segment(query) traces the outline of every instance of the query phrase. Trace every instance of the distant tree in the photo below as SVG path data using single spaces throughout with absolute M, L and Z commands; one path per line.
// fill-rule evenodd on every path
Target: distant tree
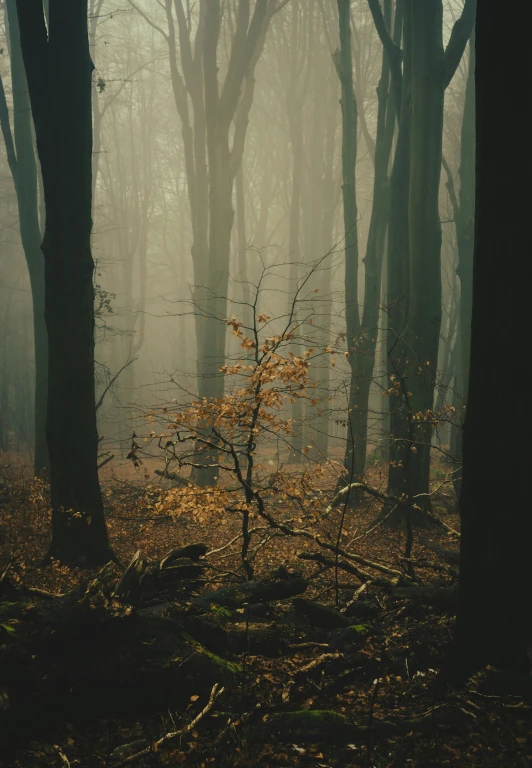
M 53 537 L 48 556 L 85 566 L 109 561 L 113 556 L 108 540 L 97 468 L 98 437 L 96 423 L 94 368 L 94 264 L 91 252 L 91 186 L 92 134 L 91 94 L 92 65 L 88 41 L 87 0 L 50 0 L 46 19 L 42 0 L 17 0 L 21 44 L 28 84 L 44 190 L 46 219 L 42 248 L 45 264 L 45 312 L 49 343 L 47 433 L 50 461 Z
M 46 440 L 47 364 L 48 341 L 44 313 L 44 261 L 41 249 L 41 236 L 39 213 L 38 179 L 28 90 L 20 42 L 16 0 L 6 0 L 5 7 L 11 69 L 11 81 L 13 104 L 13 131 L 11 125 L 3 83 L 0 77 L 0 121 L 5 143 L 8 162 L 13 180 L 18 205 L 20 234 L 30 280 L 33 312 L 35 371 L 34 416 L 34 471 L 37 476 L 48 470 L 48 452 Z
M 349 401 L 348 431 L 344 463 L 344 468 L 349 478 L 360 478 L 364 472 L 367 452 L 369 398 L 374 369 L 378 331 L 382 270 L 389 211 L 389 184 L 388 173 L 397 108 L 390 97 L 390 68 L 387 51 L 383 52 L 381 76 L 377 90 L 377 115 L 376 136 L 374 141 L 366 126 L 363 130 L 367 143 L 373 151 L 374 178 L 372 208 L 364 262 L 365 268 L 363 299 L 360 307 L 358 301 L 358 247 L 353 241 L 357 236 L 355 178 L 357 105 L 353 84 L 349 13 L 349 3 L 339 0 L 340 49 L 335 53 L 335 62 L 342 88 L 343 132 L 343 155 L 344 179 L 343 183 L 346 262 L 345 284 L 347 345 L 351 370 Z M 384 1 L 383 21 L 391 28 L 392 14 L 391 0 Z M 394 26 L 394 35 L 400 42 L 403 18 L 397 16 Z M 343 104 L 349 104 L 352 99 L 352 127 L 346 123 L 347 114 Z
M 176 108 L 181 121 L 186 174 L 192 222 L 192 255 L 195 285 L 193 298 L 199 310 L 196 325 L 198 360 L 198 394 L 203 397 L 219 397 L 223 394 L 224 378 L 219 371 L 225 359 L 227 300 L 231 236 L 234 220 L 233 197 L 234 182 L 242 160 L 255 86 L 254 70 L 263 49 L 271 19 L 289 0 L 246 0 L 225 4 L 217 0 L 202 0 L 195 10 L 179 1 L 165 0 L 166 32 L 139 5 L 130 0 L 130 4 L 167 41 L 170 58 L 170 72 Z M 212 485 L 218 476 L 214 470 L 205 469 L 194 473 L 198 483 Z M 220 77 L 221 63 L 226 77 Z
M 463 443 L 463 474 L 460 507 L 462 526 L 456 669 L 466 675 L 487 664 L 529 674 L 532 631 L 530 550 L 532 538 L 532 517 L 529 506 L 529 479 L 531 459 L 530 433 L 532 426 L 532 400 L 521 391 L 526 357 L 523 350 L 529 325 L 530 287 L 523 270 L 530 253 L 530 225 L 532 156 L 529 126 L 529 105 L 526 96 L 532 76 L 532 65 L 527 47 L 528 31 L 525 25 L 516 25 L 512 15 L 495 13 L 489 4 L 478 2 L 476 29 L 476 213 L 473 278 L 470 373 Z M 493 110 L 493 94 L 497 94 L 497 109 Z M 493 40 L 497 40 L 497 57 L 493 52 Z
M 441 262 L 441 226 L 439 212 L 439 195 L 442 154 L 444 95 L 459 63 L 474 25 L 475 0 L 466 0 L 462 13 L 454 25 L 446 49 L 443 44 L 443 0 L 428 0 L 422 3 L 406 0 L 404 4 L 403 50 L 392 40 L 378 0 L 368 0 L 379 35 L 388 53 L 396 102 L 400 106 L 398 135 L 391 179 L 387 301 L 389 312 L 387 351 L 391 381 L 397 396 L 391 399 L 391 442 L 388 490 L 392 496 L 408 495 L 419 506 L 430 505 L 429 486 L 430 450 L 433 426 L 434 393 L 442 313 Z
M 456 229 L 456 239 L 458 262 L 456 272 L 460 282 L 458 311 L 454 314 L 459 328 L 453 351 L 452 372 L 454 376 L 453 403 L 457 411 L 451 434 L 451 454 L 457 462 L 461 462 L 462 454 L 462 421 L 463 405 L 467 399 L 471 335 L 474 231 L 475 209 L 475 46 L 473 33 L 470 41 L 469 62 L 466 84 L 460 143 L 459 182 L 460 180 L 459 194 L 456 193 L 452 171 L 444 156 L 442 160 L 447 179 L 446 185 L 449 193 Z M 454 474 L 454 482 L 458 494 L 460 489 L 461 473 L 459 468 Z

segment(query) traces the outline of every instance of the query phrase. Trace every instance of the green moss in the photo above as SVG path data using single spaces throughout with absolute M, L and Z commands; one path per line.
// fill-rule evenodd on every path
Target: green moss
M 16 602 L 4 601 L 0 601 L 0 618 L 3 618 L 9 615 L 14 613 L 20 606 L 21 608 L 22 603 Z
M 351 625 L 346 629 L 350 630 L 355 633 L 360 634 L 366 634 L 368 633 L 370 628 L 369 625 L 363 624 L 353 624 L 355 625 Z
M 242 672 L 242 668 L 239 664 L 226 660 L 203 647 L 202 648 L 201 652 L 214 663 L 228 672 L 232 675 L 238 674 Z
M 206 648 L 200 643 L 183 631 L 182 636 L 186 643 L 192 647 L 195 651 L 208 659 L 217 667 L 223 671 L 227 676 L 232 677 L 242 672 L 242 666 L 224 659 Z
M 223 621 L 227 620 L 231 618 L 231 611 L 224 607 L 216 604 L 210 604 L 210 611 L 219 619 L 223 620 Z

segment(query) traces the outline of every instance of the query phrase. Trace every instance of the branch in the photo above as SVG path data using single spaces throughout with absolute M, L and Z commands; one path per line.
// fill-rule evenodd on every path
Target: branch
M 363 483 L 358 482 L 354 482 L 343 488 L 334 496 L 326 510 L 324 515 L 328 515 L 340 502 L 345 500 L 345 497 L 353 490 L 362 490 L 366 492 L 370 495 L 379 500 L 385 502 L 393 501 L 394 503 L 399 504 L 399 500 L 384 494 Z
M 150 745 L 117 763 L 114 764 L 114 768 L 119 768 L 132 763 L 143 757 L 150 755 L 162 745 L 193 730 L 198 723 L 212 708 L 216 700 L 225 690 L 223 687 L 218 690 L 218 684 L 215 684 L 212 689 L 209 700 L 203 710 L 188 724 L 178 731 L 168 733 L 155 742 L 154 749 Z M 117 750 L 120 755 L 130 744 Z M 132 743 L 137 745 L 137 742 Z
M 153 22 L 142 9 L 141 9 L 131 0 L 126 0 L 140 16 L 154 29 L 162 35 L 164 39 L 168 42 L 168 36 L 161 27 L 160 27 Z
M 402 68 L 401 68 L 403 53 L 400 47 L 392 38 L 387 27 L 379 0 L 368 0 L 368 5 L 372 15 L 378 35 L 389 59 L 390 68 L 393 86 L 395 92 L 397 120 L 399 118 L 402 99 Z
M 8 163 L 15 184 L 16 186 L 17 161 L 9 117 L 9 112 L 5 95 L 2 77 L 0 75 L 0 120 L 1 128 L 4 138 Z
M 38 141 L 42 136 L 43 123 L 47 115 L 49 82 L 48 73 L 48 40 L 47 31 L 42 0 L 17 0 L 17 11 L 19 24 L 20 40 L 36 133 Z
M 444 155 L 442 153 L 442 165 L 445 171 L 447 177 L 447 181 L 445 185 L 448 191 L 452 206 L 453 209 L 454 221 L 457 221 L 459 217 L 459 204 L 457 199 L 455 187 L 454 180 L 451 169 Z
M 454 24 L 448 44 L 444 54 L 443 65 L 443 76 L 444 88 L 447 88 L 455 73 L 463 54 L 474 27 L 476 15 L 476 0 L 465 0 L 464 8 L 460 17 Z
M 223 105 L 224 116 L 227 123 L 233 119 L 238 103 L 243 82 L 248 72 L 251 76 L 253 72 L 253 61 L 258 50 L 260 54 L 261 33 L 269 22 L 267 0 L 257 0 L 252 18 L 245 39 L 240 47 L 241 52 L 235 48 L 231 55 L 230 65 L 222 91 L 220 99 Z M 261 37 L 263 44 L 265 35 Z M 234 63 L 231 68 L 232 60 Z
M 103 402 L 105 397 L 122 372 L 130 365 L 135 362 L 137 358 L 130 358 L 119 370 L 112 378 L 107 385 L 104 390 L 101 396 L 97 402 L 95 407 L 97 411 L 101 406 Z

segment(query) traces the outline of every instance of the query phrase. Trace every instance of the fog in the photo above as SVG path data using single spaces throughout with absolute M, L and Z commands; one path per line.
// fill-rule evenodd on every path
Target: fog
M 226 359 L 237 361 L 244 355 L 225 320 L 234 318 L 250 326 L 253 312 L 268 314 L 271 332 L 280 333 L 293 307 L 297 328 L 293 352 L 311 347 L 310 377 L 319 403 L 318 413 L 304 400 L 292 406 L 299 460 L 342 462 L 348 430 L 350 363 L 347 355 L 345 274 L 346 244 L 342 197 L 342 120 L 340 83 L 333 56 L 339 45 L 337 4 L 311 0 L 268 4 L 267 18 L 243 73 L 245 50 L 232 60 L 231 51 L 241 45 L 238 14 L 247 3 L 222 3 L 216 67 L 219 93 L 209 102 L 209 82 L 201 52 L 209 31 L 198 34 L 201 4 L 161 3 L 149 0 L 119 4 L 105 0 L 90 0 L 89 31 L 93 64 L 93 257 L 95 262 L 96 374 L 100 454 L 118 466 L 129 453 L 133 433 L 141 437 L 165 431 L 165 424 L 145 420 L 150 409 L 208 394 L 201 381 L 221 378 L 216 372 Z M 367 413 L 369 457 L 385 456 L 390 432 L 386 339 L 391 301 L 388 296 L 386 258 L 381 262 L 380 295 L 364 296 L 366 251 L 373 207 L 378 110 L 377 87 L 381 78 L 383 47 L 367 2 L 351 2 L 353 82 L 358 115 L 356 165 L 357 303 L 372 307 L 377 318 L 372 333 L 378 335 Z M 34 365 L 31 291 L 20 238 L 17 200 L 4 143 L 0 149 L 0 450 L 31 462 L 34 449 Z M 460 332 L 460 293 L 455 205 L 460 193 L 460 149 L 469 53 L 467 49 L 445 93 L 443 136 L 444 169 L 440 184 L 442 312 L 435 395 L 435 410 L 462 404 L 458 340 Z M 0 69 L 9 114 L 13 110 L 7 18 L 3 18 Z M 224 132 L 233 157 L 229 180 L 215 176 L 210 163 L 226 161 L 223 135 L 216 150 L 216 131 Z M 224 116 L 208 114 L 233 81 L 237 92 L 227 126 Z M 445 46 L 461 4 L 448 2 L 444 7 L 443 38 Z M 443 418 L 431 442 L 452 452 L 450 427 Z M 225 328 L 226 339 L 209 348 L 215 325 Z M 397 124 L 386 170 L 390 177 L 397 138 Z M 211 136 L 206 126 L 210 119 L 219 121 Z M 211 196 L 222 194 L 216 209 Z M 229 246 L 228 262 L 223 250 L 226 238 Z M 155 444 L 145 449 L 159 457 Z M 225 376 L 226 392 L 234 383 Z M 41 230 L 45 212 L 40 202 Z

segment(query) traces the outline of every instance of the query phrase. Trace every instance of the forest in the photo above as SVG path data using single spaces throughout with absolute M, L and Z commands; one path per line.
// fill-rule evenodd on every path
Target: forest
M 523 768 L 532 765 L 532 518 L 527 480 L 531 467 L 532 400 L 524 393 L 530 284 L 524 268 L 530 252 L 531 173 L 529 29 L 514 8 L 484 0 L 0 0 L 0 768 L 110 768 L 177 765 L 255 768 L 398 768 L 440 766 Z

